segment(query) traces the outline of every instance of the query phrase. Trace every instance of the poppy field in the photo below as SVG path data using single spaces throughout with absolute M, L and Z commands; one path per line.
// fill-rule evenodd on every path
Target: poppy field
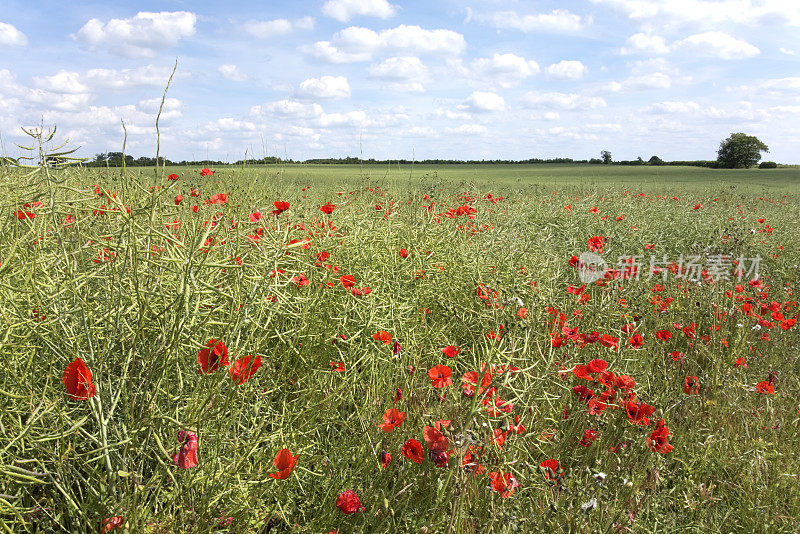
M 603 532 L 797 532 L 800 513 L 800 306 L 800 171 L 793 169 L 726 171 L 680 168 L 602 169 L 610 166 L 285 166 L 247 166 L 179 169 L 0 168 L 0 336 L 0 530 L 7 532 Z M 584 259 L 592 256 L 602 267 L 589 269 Z

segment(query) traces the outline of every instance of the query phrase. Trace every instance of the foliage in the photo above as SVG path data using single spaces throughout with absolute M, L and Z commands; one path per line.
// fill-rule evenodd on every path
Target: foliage
M 772 161 L 764 161 L 759 164 L 759 169 L 774 169 L 778 167 L 777 163 Z
M 610 152 L 606 150 L 602 150 L 604 151 L 601 151 L 601 157 L 603 161 L 604 164 L 610 164 L 612 161 L 612 157 Z
M 748 168 L 758 163 L 761 158 L 760 152 L 769 152 L 768 147 L 754 136 L 750 136 L 743 133 L 732 133 L 730 137 L 722 141 L 719 148 L 717 160 L 721 167 L 726 168 Z
M 731 172 L 692 168 L 475 165 L 409 166 L 298 165 L 226 168 L 201 178 L 199 168 L 137 169 L 74 168 L 0 169 L 0 197 L 6 218 L 0 228 L 0 301 L 2 337 L 0 382 L 0 528 L 12 532 L 98 532 L 101 521 L 117 518 L 132 532 L 420 532 L 687 531 L 794 532 L 800 511 L 797 486 L 800 372 L 797 326 L 780 327 L 797 315 L 800 209 L 796 169 L 776 169 L 768 184 L 753 183 L 758 171 Z M 760 285 L 732 280 L 692 282 L 670 273 L 636 281 L 614 278 L 582 287 L 569 258 L 586 250 L 589 238 L 614 267 L 621 256 L 733 253 L 762 259 Z M 583 384 L 602 393 L 601 381 L 578 378 L 571 370 L 602 357 L 610 372 L 634 378 L 637 399 L 655 407 L 650 426 L 631 423 L 624 410 L 608 407 L 604 416 L 591 415 L 572 387 Z M 507 369 L 491 376 L 491 388 L 511 405 L 481 404 L 489 393 L 465 395 L 461 377 L 483 366 Z M 553 339 L 596 332 L 619 338 L 618 347 L 572 341 L 556 346 Z M 484 447 L 484 473 L 461 465 L 470 444 Z M 673 450 L 648 445 L 661 417 L 667 423 Z M 429 371 L 447 364 L 453 383 L 435 387 Z M 85 366 L 68 384 L 63 372 L 79 358 Z M 447 451 L 431 428 L 446 420 Z M 755 391 L 775 371 L 773 395 Z M 400 450 L 412 438 L 422 447 L 406 458 Z M 674 333 L 667 341 L 654 337 L 662 328 Z M 640 349 L 628 341 L 638 333 L 644 337 Z M 508 432 L 500 448 L 492 431 Z M 699 389 L 686 394 L 688 376 Z

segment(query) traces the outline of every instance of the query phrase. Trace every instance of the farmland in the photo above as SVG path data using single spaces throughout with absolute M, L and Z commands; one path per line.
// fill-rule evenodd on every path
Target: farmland
M 458 165 L 426 166 L 246 166 L 209 169 L 179 167 L 162 169 L 0 168 L 0 336 L 0 524 L 6 531 L 95 532 L 103 525 L 138 532 L 644 532 L 683 531 L 796 532 L 800 506 L 800 342 L 797 297 L 800 285 L 800 168 L 728 171 L 682 167 Z M 607 266 L 589 282 L 578 258 L 589 251 Z

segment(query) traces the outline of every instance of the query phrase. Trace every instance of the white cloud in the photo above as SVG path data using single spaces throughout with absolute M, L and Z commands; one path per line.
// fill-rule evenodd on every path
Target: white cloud
M 482 135 L 488 132 L 485 126 L 478 124 L 464 124 L 460 126 L 453 128 L 448 128 L 446 132 L 454 134 L 475 135 Z
M 794 1 L 778 0 L 590 0 L 597 4 L 605 4 L 619 10 L 633 20 L 653 20 L 663 26 L 666 22 L 687 23 L 699 23 L 715 25 L 725 22 L 731 22 L 748 25 L 772 24 L 781 23 L 795 26 L 800 25 L 800 4 Z
M 625 46 L 620 51 L 623 55 L 636 54 L 666 54 L 670 52 L 670 49 L 663 37 L 656 35 L 641 33 L 637 33 L 628 38 Z
M 312 78 L 302 81 L 297 92 L 299 96 L 307 98 L 332 99 L 340 99 L 350 97 L 350 87 L 346 77 L 338 76 L 323 76 L 319 78 Z
M 61 70 L 57 74 L 50 76 L 33 77 L 34 86 L 43 90 L 61 94 L 73 94 L 90 93 L 89 88 L 79 80 L 80 75 L 76 72 Z
M 470 119 L 471 115 L 464 111 L 458 111 L 440 107 L 433 111 L 431 115 L 433 117 L 439 118 L 443 117 L 452 120 L 459 120 Z
M 369 70 L 370 77 L 391 82 L 388 87 L 392 90 L 400 92 L 424 92 L 425 89 L 423 84 L 429 79 L 429 73 L 427 68 L 420 59 L 414 56 L 401 56 L 389 58 L 378 64 L 371 66 Z
M 554 108 L 562 110 L 585 110 L 602 108 L 607 106 L 606 102 L 603 98 L 599 97 L 586 96 L 572 93 L 546 92 L 535 92 L 531 91 L 526 93 L 523 97 L 523 103 L 530 107 L 539 108 Z
M 680 101 L 663 101 L 665 102 L 660 102 L 646 108 L 646 111 L 651 111 L 657 113 L 670 114 L 674 114 L 697 113 L 700 109 L 700 105 L 695 102 L 691 101 L 684 102 Z
M 636 90 L 659 89 L 666 89 L 672 86 L 672 77 L 666 73 L 660 72 L 653 72 L 651 73 L 638 75 L 630 77 L 621 83 L 614 85 L 608 88 L 613 91 Z
M 471 62 L 472 76 L 496 83 L 502 87 L 510 87 L 519 83 L 524 79 L 530 76 L 537 74 L 540 70 L 539 65 L 534 60 L 527 60 L 523 57 L 511 53 L 503 54 L 499 54 L 495 53 L 492 58 L 477 58 Z
M 396 8 L 385 0 L 329 0 L 322 6 L 322 13 L 341 22 L 347 22 L 354 16 L 360 15 L 377 17 L 383 19 L 391 18 L 396 12 Z
M 505 111 L 505 101 L 500 95 L 490 92 L 474 91 L 459 109 L 462 109 L 483 112 Z
M 6 23 L 0 22 L 0 45 L 11 46 L 25 46 L 28 41 L 26 36 L 13 25 Z
M 520 15 L 514 11 L 504 11 L 492 13 L 489 19 L 490 24 L 495 28 L 520 30 L 527 33 L 534 31 L 541 32 L 570 33 L 579 31 L 589 24 L 590 20 L 583 18 L 566 10 L 557 9 L 548 14 Z
M 548 75 L 555 79 L 564 80 L 578 80 L 583 77 L 583 76 L 588 69 L 582 62 L 574 60 L 563 60 L 556 64 L 551 64 L 547 69 Z
M 178 12 L 140 12 L 133 17 L 125 19 L 112 19 L 105 23 L 98 19 L 91 19 L 80 29 L 74 37 L 78 42 L 91 49 L 101 48 L 126 57 L 154 57 L 156 53 L 176 45 L 181 38 L 195 34 L 196 15 L 190 12 L 180 11 Z
M 244 23 L 244 31 L 257 38 L 266 39 L 278 36 L 286 35 L 296 30 L 309 30 L 313 29 L 315 20 L 311 17 L 304 17 L 293 21 L 285 19 L 277 19 L 264 21 L 256 20 L 249 20 Z
M 300 48 L 305 52 L 326 62 L 337 63 L 368 61 L 375 55 L 381 53 L 399 53 L 404 55 L 437 54 L 451 56 L 461 54 L 467 45 L 462 34 L 446 29 L 427 30 L 417 26 L 401 25 L 397 27 L 376 32 L 364 27 L 349 27 L 335 33 L 331 41 L 319 41 L 313 45 Z
M 752 57 L 760 53 L 758 48 L 745 41 L 737 39 L 725 33 L 717 31 L 711 31 L 693 35 L 673 44 L 673 48 L 677 50 L 684 50 L 696 54 L 716 57 L 727 60 L 736 59 L 742 59 Z
M 728 87 L 726 90 L 739 94 L 757 95 L 761 97 L 766 97 L 780 99 L 794 98 L 800 100 L 800 77 L 789 77 L 783 78 L 761 80 L 754 83 L 735 87 Z
M 788 55 L 796 55 L 797 52 L 794 50 L 789 49 L 782 47 L 780 47 L 779 50 L 782 53 Z
M 114 90 L 131 89 L 137 86 L 145 86 L 164 87 L 172 71 L 172 67 L 162 67 L 151 65 L 141 67 L 117 70 L 113 69 L 90 69 L 83 77 L 83 82 L 95 90 Z M 176 72 L 175 77 L 189 76 L 187 72 Z
M 236 65 L 232 64 L 223 64 L 218 67 L 218 72 L 225 78 L 232 81 L 241 82 L 247 80 L 247 75 L 242 72 Z
M 262 115 L 270 113 L 287 117 L 302 118 L 312 118 L 321 116 L 324 113 L 322 107 L 316 103 L 306 103 L 285 99 L 282 100 L 252 107 L 250 113 L 254 115 Z

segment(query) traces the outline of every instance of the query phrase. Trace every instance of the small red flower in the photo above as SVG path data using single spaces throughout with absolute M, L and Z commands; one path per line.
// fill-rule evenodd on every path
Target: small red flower
M 655 407 L 642 403 L 628 401 L 625 406 L 627 418 L 632 423 L 638 425 L 649 426 L 650 422 L 649 417 L 655 412 Z
M 557 460 L 553 459 L 549 459 L 541 462 L 539 465 L 544 471 L 545 477 L 547 481 L 551 482 L 555 485 L 558 485 L 564 473 L 564 471 Z
M 210 176 L 214 174 L 214 171 L 211 170 L 207 168 L 203 168 L 200 172 L 200 176 Z
M 388 433 L 392 432 L 395 428 L 399 428 L 402 424 L 406 417 L 406 413 L 393 408 L 386 410 L 383 415 L 383 423 L 377 426 L 383 431 Z
M 81 358 L 75 358 L 65 369 L 62 376 L 62 380 L 67 391 L 68 396 L 74 400 L 87 400 L 95 395 L 95 386 L 91 381 L 91 372 Z
M 757 392 L 763 394 L 774 394 L 775 390 L 774 385 L 769 381 L 762 381 L 757 383 L 755 387 Z
M 338 361 L 333 361 L 329 364 L 330 366 L 332 371 L 337 372 L 343 372 L 345 371 L 344 362 Z
M 175 205 L 180 205 L 183 199 L 183 195 L 179 194 L 174 197 L 174 201 Z
M 690 395 L 694 395 L 698 394 L 699 390 L 699 382 L 697 376 L 686 376 L 684 383 L 684 392 Z
M 261 214 L 259 211 L 255 211 L 249 215 L 249 218 L 251 222 L 258 222 L 261 218 Z
M 446 357 L 452 358 L 456 357 L 461 351 L 461 347 L 459 346 L 455 346 L 451 345 L 445 347 L 440 351 L 445 354 Z
M 422 464 L 424 456 L 424 450 L 420 442 L 412 438 L 404 443 L 401 448 L 401 454 L 416 463 Z
M 224 343 L 215 339 L 210 339 L 206 344 L 206 348 L 198 351 L 197 360 L 201 367 L 200 374 L 208 374 L 217 370 L 222 366 L 227 367 L 229 364 L 227 348 Z
M 330 215 L 336 207 L 336 206 L 329 202 L 319 208 L 322 212 L 328 215 Z
M 102 520 L 101 528 L 101 532 L 104 534 L 118 528 L 122 527 L 124 523 L 124 516 L 113 516 L 115 517 L 107 518 Z
M 342 285 L 345 289 L 349 289 L 354 287 L 355 283 L 355 278 L 351 275 L 345 275 L 340 278 L 340 281 Z
M 349 515 L 360 511 L 364 511 L 365 509 L 362 505 L 356 493 L 351 490 L 346 490 L 337 497 L 336 506 L 345 514 Z
M 516 316 L 521 319 L 526 319 L 528 316 L 528 311 L 525 307 L 521 308 L 516 312 Z
M 198 453 L 198 441 L 197 434 L 190 431 L 182 430 L 178 432 L 178 440 L 182 442 L 181 449 L 172 456 L 173 463 L 180 468 L 185 469 L 196 467 L 198 464 L 197 451 Z
M 278 471 L 274 473 L 269 473 L 268 476 L 277 480 L 283 480 L 289 477 L 295 466 L 300 454 L 293 456 L 292 455 L 288 448 L 282 448 L 276 455 L 273 462 Z
M 391 343 L 393 337 L 388 332 L 384 331 L 378 331 L 373 335 L 373 339 L 387 345 Z
M 168 180 L 171 181 L 177 180 L 179 177 L 178 175 L 173 173 L 168 176 Z
M 452 377 L 452 371 L 448 366 L 439 364 L 429 370 L 428 375 L 432 382 L 433 388 L 442 388 L 452 384 L 451 375 Z
M 511 473 L 499 471 L 500 472 L 492 472 L 488 474 L 491 483 L 492 489 L 498 493 L 501 498 L 507 498 L 511 496 L 519 485 L 518 483 Z
M 381 467 L 384 469 L 388 466 L 391 460 L 391 454 L 384 450 L 379 454 L 379 460 L 381 464 Z
M 399 256 L 405 259 L 406 258 L 409 256 L 409 253 L 407 249 L 403 248 L 401 248 L 398 252 Z
M 655 452 L 666 454 L 672 451 L 674 447 L 668 443 L 668 436 L 671 434 L 663 419 L 658 421 L 655 428 L 646 441 L 648 447 Z
M 747 362 L 745 358 L 743 357 L 738 357 L 734 362 L 734 368 L 738 367 L 742 367 L 746 368 L 747 366 Z
M 285 211 L 289 210 L 290 206 L 291 205 L 287 202 L 281 201 L 275 201 L 274 204 L 275 208 L 276 209 L 272 211 L 272 214 L 276 216 L 279 215 Z
M 657 339 L 661 341 L 665 341 L 669 340 L 672 336 L 671 332 L 667 330 L 660 330 L 655 333 L 656 340 Z
M 232 379 L 236 384 L 241 385 L 256 373 L 261 364 L 261 357 L 258 355 L 248 355 L 244 357 L 237 359 L 229 369 L 229 373 Z

